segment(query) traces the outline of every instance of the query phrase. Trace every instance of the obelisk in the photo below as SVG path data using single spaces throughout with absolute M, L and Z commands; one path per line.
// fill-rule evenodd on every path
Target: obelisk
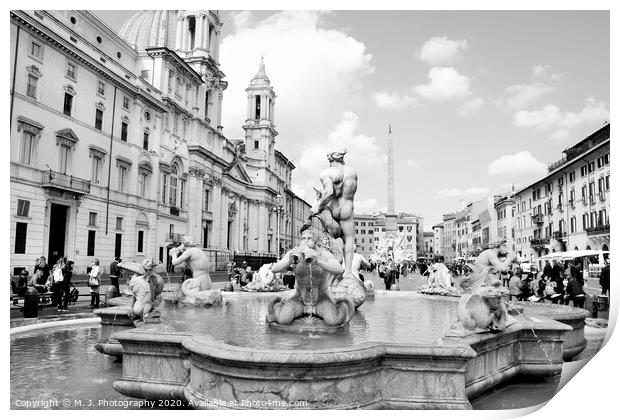
M 394 148 L 391 125 L 391 123 L 388 127 L 387 147 L 388 149 L 388 162 L 387 197 L 387 211 L 385 217 L 386 237 L 394 237 L 397 230 L 397 215 L 395 211 L 394 175 Z

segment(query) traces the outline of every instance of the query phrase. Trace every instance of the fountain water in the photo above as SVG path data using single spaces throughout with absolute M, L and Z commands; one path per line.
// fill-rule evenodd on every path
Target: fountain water
M 330 169 L 321 175 L 322 183 L 343 182 L 341 198 L 320 193 L 310 214 L 320 217 L 330 237 L 329 244 L 341 243 L 343 247 L 330 252 L 317 246 L 315 237 L 308 231 L 302 233 L 302 242 L 271 267 L 276 273 L 291 265 L 295 266 L 296 282 L 295 291 L 253 294 L 222 293 L 223 302 L 220 306 L 182 308 L 166 303 L 161 309 L 162 323 L 134 328 L 128 316 L 130 308 L 121 306 L 97 311 L 102 320 L 100 350 L 123 355 L 123 375 L 113 384 L 116 390 L 126 396 L 151 399 L 180 399 L 198 408 L 212 408 L 214 401 L 235 402 L 227 407 L 244 408 L 242 401 L 264 402 L 248 408 L 298 407 L 295 402 L 306 401 L 302 408 L 377 408 L 470 409 L 469 398 L 519 375 L 554 376 L 561 372 L 563 359 L 572 357 L 580 346 L 578 327 L 588 313 L 578 309 L 549 307 L 545 314 L 527 311 L 518 321 L 490 332 L 474 333 L 457 337 L 444 336 L 459 312 L 459 297 L 431 296 L 406 292 L 377 292 L 374 300 L 354 303 L 356 288 L 342 285 L 342 281 L 351 279 L 350 266 L 352 237 L 342 235 L 341 227 L 352 221 L 352 203 L 357 184 L 355 172 L 343 163 L 344 152 L 330 154 Z M 339 203 L 351 203 L 350 213 L 343 213 Z M 344 266 L 333 255 L 343 255 Z

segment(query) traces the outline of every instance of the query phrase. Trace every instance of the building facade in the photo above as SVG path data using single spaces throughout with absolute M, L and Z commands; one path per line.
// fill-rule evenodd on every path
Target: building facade
M 606 125 L 575 145 L 563 151 L 564 157 L 549 166 L 548 174 L 534 183 L 516 192 L 514 196 L 515 206 L 515 215 L 513 225 L 515 229 L 515 245 L 517 253 L 524 258 L 531 261 L 550 252 L 560 252 L 574 250 L 609 250 L 610 243 L 609 186 L 610 166 L 610 124 Z
M 440 223 L 432 226 L 434 237 L 433 243 L 434 251 L 435 256 L 442 256 L 443 239 L 444 223 Z
M 293 245 L 295 224 L 292 210 L 297 199 L 290 190 L 293 164 L 275 148 L 275 96 L 262 61 L 249 86 L 244 140 L 229 140 L 222 134 L 221 113 L 226 82 L 218 61 L 222 22 L 218 11 L 142 11 L 131 17 L 117 34 L 88 11 L 11 11 L 11 96 L 10 167 L 11 181 L 11 268 L 30 267 L 41 254 L 51 263 L 63 255 L 75 261 L 76 272 L 84 272 L 96 256 L 104 267 L 117 255 L 134 261 L 149 257 L 169 262 L 168 251 L 186 233 L 205 250 L 215 269 L 223 268 L 233 253 L 263 253 L 275 255 Z
M 354 215 L 355 238 L 355 242 L 358 247 L 356 251 L 368 259 L 373 254 L 375 250 L 374 242 L 375 238 L 375 225 L 377 218 L 376 216 L 364 214 Z

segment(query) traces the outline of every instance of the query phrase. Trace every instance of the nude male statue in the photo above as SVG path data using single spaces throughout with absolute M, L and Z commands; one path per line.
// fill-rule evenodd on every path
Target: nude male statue
M 187 236 L 183 236 L 183 243 L 179 246 L 170 250 L 169 254 L 172 258 L 172 265 L 178 265 L 186 261 L 192 271 L 194 282 L 200 282 L 200 290 L 207 290 L 211 289 L 211 279 L 209 273 L 209 263 L 207 258 L 203 251 L 196 246 L 191 237 Z
M 356 192 L 358 176 L 355 170 L 344 163 L 344 157 L 347 149 L 327 154 L 330 167 L 321 172 L 320 177 L 322 185 L 322 189 L 316 202 L 310 210 L 310 217 L 319 216 L 322 220 L 327 231 L 334 238 L 341 238 L 344 243 L 344 257 L 345 277 L 354 277 L 352 273 L 352 263 L 355 246 L 354 239 L 354 196 Z M 310 219 L 306 224 L 311 223 Z

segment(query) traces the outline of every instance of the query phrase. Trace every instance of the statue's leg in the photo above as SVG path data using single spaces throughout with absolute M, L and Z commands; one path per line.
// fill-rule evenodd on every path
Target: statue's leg
M 291 324 L 295 319 L 301 317 L 303 314 L 303 305 L 300 301 L 294 300 L 289 300 L 275 305 L 275 316 L 277 324 L 286 325 Z
M 340 227 L 342 232 L 342 236 L 344 243 L 344 251 L 345 273 L 351 273 L 352 262 L 353 254 L 355 249 L 354 236 L 355 231 L 354 226 L 354 221 L 352 216 L 351 218 L 344 220 L 340 220 Z

